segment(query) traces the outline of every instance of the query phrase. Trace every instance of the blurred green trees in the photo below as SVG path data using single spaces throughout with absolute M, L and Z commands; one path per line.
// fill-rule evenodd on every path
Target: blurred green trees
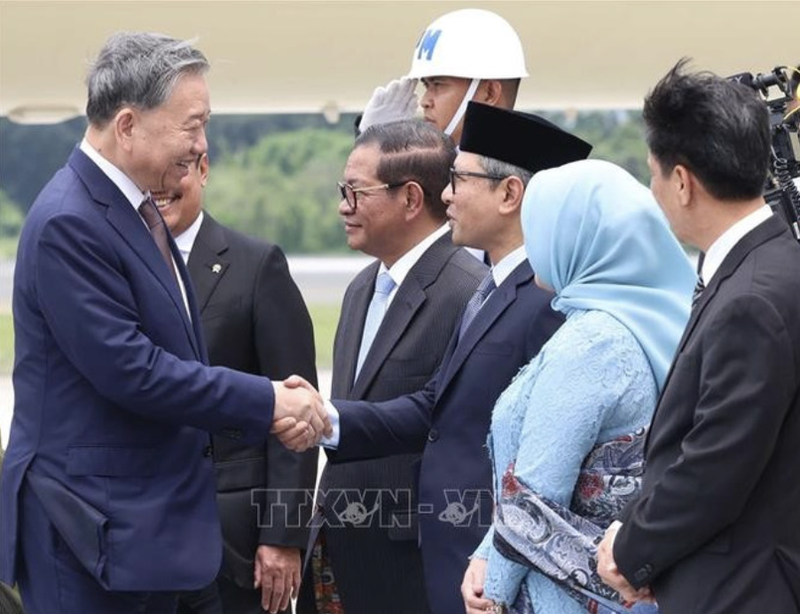
M 220 221 L 251 235 L 268 239 L 279 244 L 289 253 L 347 252 L 346 243 L 337 212 L 339 197 L 336 188 L 354 140 L 352 115 L 344 115 L 337 125 L 328 125 L 320 115 L 271 115 L 267 116 L 213 116 L 208 131 L 212 173 L 205 195 L 207 209 Z M 85 119 L 81 118 L 53 126 L 20 126 L 0 117 L 0 237 L 16 238 L 23 217 L 38 192 L 65 160 L 85 131 Z M 594 144 L 593 158 L 607 159 L 622 165 L 644 183 L 649 180 L 640 114 L 632 110 L 572 113 L 543 113 L 547 118 Z
M 353 143 L 353 136 L 344 133 L 310 128 L 292 132 L 280 133 L 263 138 L 251 148 L 212 160 L 211 172 L 205 196 L 205 206 L 220 222 L 256 236 L 277 242 L 289 253 L 313 253 L 346 250 L 344 237 L 337 213 L 339 198 L 336 186 Z

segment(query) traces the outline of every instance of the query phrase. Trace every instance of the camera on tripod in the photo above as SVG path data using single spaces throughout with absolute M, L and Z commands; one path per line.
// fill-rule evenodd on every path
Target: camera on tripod
M 800 67 L 779 66 L 775 68 L 769 73 L 753 75 L 749 73 L 742 73 L 731 76 L 729 80 L 748 86 L 758 93 L 769 109 L 772 140 L 771 166 L 764 192 L 764 197 L 768 204 L 784 218 L 791 227 L 796 238 L 800 241 L 800 191 L 793 179 L 800 177 L 800 142 L 798 138 L 798 126 L 800 126 L 800 91 L 797 87 L 800 83 Z

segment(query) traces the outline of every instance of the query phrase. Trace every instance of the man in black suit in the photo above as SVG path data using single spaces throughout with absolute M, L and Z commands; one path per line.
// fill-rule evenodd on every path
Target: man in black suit
M 455 243 L 487 250 L 493 266 L 467 305 L 435 375 L 418 392 L 383 402 L 336 400 L 331 402 L 339 414 L 334 436 L 325 443 L 338 449 L 328 454 L 333 463 L 422 451 L 418 490 L 420 535 L 426 590 L 431 611 L 437 614 L 461 613 L 464 607 L 460 586 L 471 555 L 491 523 L 493 505 L 491 468 L 485 445 L 494 402 L 520 368 L 532 358 L 563 320 L 549 307 L 552 295 L 533 284 L 534 275 L 525 256 L 519 213 L 524 189 L 533 172 L 586 157 L 592 147 L 541 118 L 471 102 L 466 113 L 461 148 L 451 171 L 451 181 L 442 194 Z
M 466 303 L 485 274 L 487 267 L 452 243 L 441 198 L 456 152 L 452 140 L 430 124 L 410 120 L 372 126 L 359 136 L 345 168 L 339 212 L 346 228 L 348 246 L 378 259 L 355 278 L 345 293 L 334 345 L 332 396 L 341 399 L 380 401 L 418 390 L 431 376 L 441 360 L 454 327 Z M 423 581 L 413 476 L 420 454 L 408 454 L 326 467 L 321 478 L 314 525 L 319 528 L 312 554 L 314 561 L 307 566 L 299 612 L 327 611 L 326 595 L 333 584 L 346 614 L 423 614 L 428 611 Z M 378 275 L 389 276 L 391 288 L 385 314 L 370 343 L 367 322 Z M 365 493 L 362 503 L 370 511 L 378 503 L 380 511 L 366 519 L 341 520 L 348 502 L 344 490 Z M 324 574 L 329 590 L 321 591 L 320 582 Z M 379 492 L 398 493 L 398 497 L 380 497 Z
M 209 173 L 209 158 L 203 154 L 181 182 L 179 190 L 152 194 L 187 265 L 195 290 L 211 364 L 276 378 L 298 372 L 316 381 L 315 356 L 312 324 L 302 297 L 290 274 L 281 248 L 225 228 L 202 210 L 202 195 Z M 213 441 L 218 504 L 224 539 L 223 565 L 216 583 L 198 592 L 182 594 L 178 611 L 202 614 L 247 614 L 286 609 L 300 582 L 301 552 L 308 540 L 308 523 L 317 464 L 317 452 L 299 454 L 289 451 L 272 436 L 264 446 L 246 447 L 233 440 L 214 436 Z M 254 577 L 261 590 L 254 590 Z
M 771 212 L 761 195 L 767 172 L 771 141 L 767 108 L 750 89 L 707 73 L 687 74 L 682 61 L 667 74 L 647 97 L 644 108 L 653 192 L 678 238 L 704 252 L 694 306 L 653 419 L 646 452 L 646 469 L 641 498 L 629 506 L 609 529 L 601 546 L 598 567 L 605 580 L 630 600 L 654 595 L 663 614 L 797 614 L 800 610 L 800 453 L 800 274 L 800 249 L 783 221 Z

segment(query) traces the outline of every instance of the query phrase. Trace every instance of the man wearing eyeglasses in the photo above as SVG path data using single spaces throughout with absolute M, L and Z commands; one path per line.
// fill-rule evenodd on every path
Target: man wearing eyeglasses
M 404 121 L 373 126 L 360 135 L 349 158 L 339 188 L 342 198 L 339 207 L 349 247 L 377 258 L 355 278 L 346 291 L 334 344 L 332 387 L 333 397 L 352 400 L 382 401 L 419 390 L 438 367 L 458 318 L 487 268 L 452 243 L 441 198 L 456 151 L 450 138 L 423 121 Z M 428 611 L 418 539 L 414 472 L 419 454 L 403 455 L 326 467 L 322 476 L 314 525 L 318 527 L 297 610 L 302 614 L 344 611 L 348 614 L 424 614 Z M 347 506 L 355 499 L 374 514 L 345 520 Z
M 466 113 L 460 151 L 450 172 L 450 181 L 442 194 L 455 243 L 483 249 L 489 253 L 493 266 L 467 304 L 436 373 L 418 392 L 381 403 L 333 399 L 329 412 L 335 424 L 333 438 L 323 440 L 334 463 L 422 451 L 418 488 L 419 535 L 429 607 L 436 614 L 450 614 L 464 610 L 460 585 L 471 555 L 491 524 L 493 502 L 491 468 L 485 446 L 494 402 L 520 368 L 534 356 L 563 320 L 549 307 L 553 295 L 534 286 L 532 271 L 525 257 L 519 210 L 526 184 L 534 172 L 587 157 L 592 146 L 540 118 L 471 102 Z M 475 590 L 481 592 L 481 579 L 476 577 Z

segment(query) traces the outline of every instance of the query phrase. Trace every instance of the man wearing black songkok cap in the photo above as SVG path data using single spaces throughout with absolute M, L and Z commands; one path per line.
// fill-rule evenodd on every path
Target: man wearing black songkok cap
M 470 556 L 492 523 L 492 471 L 485 447 L 494 402 L 520 368 L 532 359 L 563 319 L 549 308 L 552 295 L 536 287 L 524 251 L 519 212 L 525 187 L 534 172 L 587 157 L 591 146 L 540 118 L 472 102 L 466 113 L 460 152 L 451 173 L 451 183 L 443 192 L 455 243 L 486 250 L 494 266 L 468 305 L 437 373 L 420 392 L 382 403 L 331 401 L 338 412 L 338 428 L 327 445 L 337 449 L 328 453 L 333 463 L 417 451 L 423 451 L 418 486 L 420 537 L 429 605 L 434 614 L 450 614 L 464 610 L 460 587 Z

